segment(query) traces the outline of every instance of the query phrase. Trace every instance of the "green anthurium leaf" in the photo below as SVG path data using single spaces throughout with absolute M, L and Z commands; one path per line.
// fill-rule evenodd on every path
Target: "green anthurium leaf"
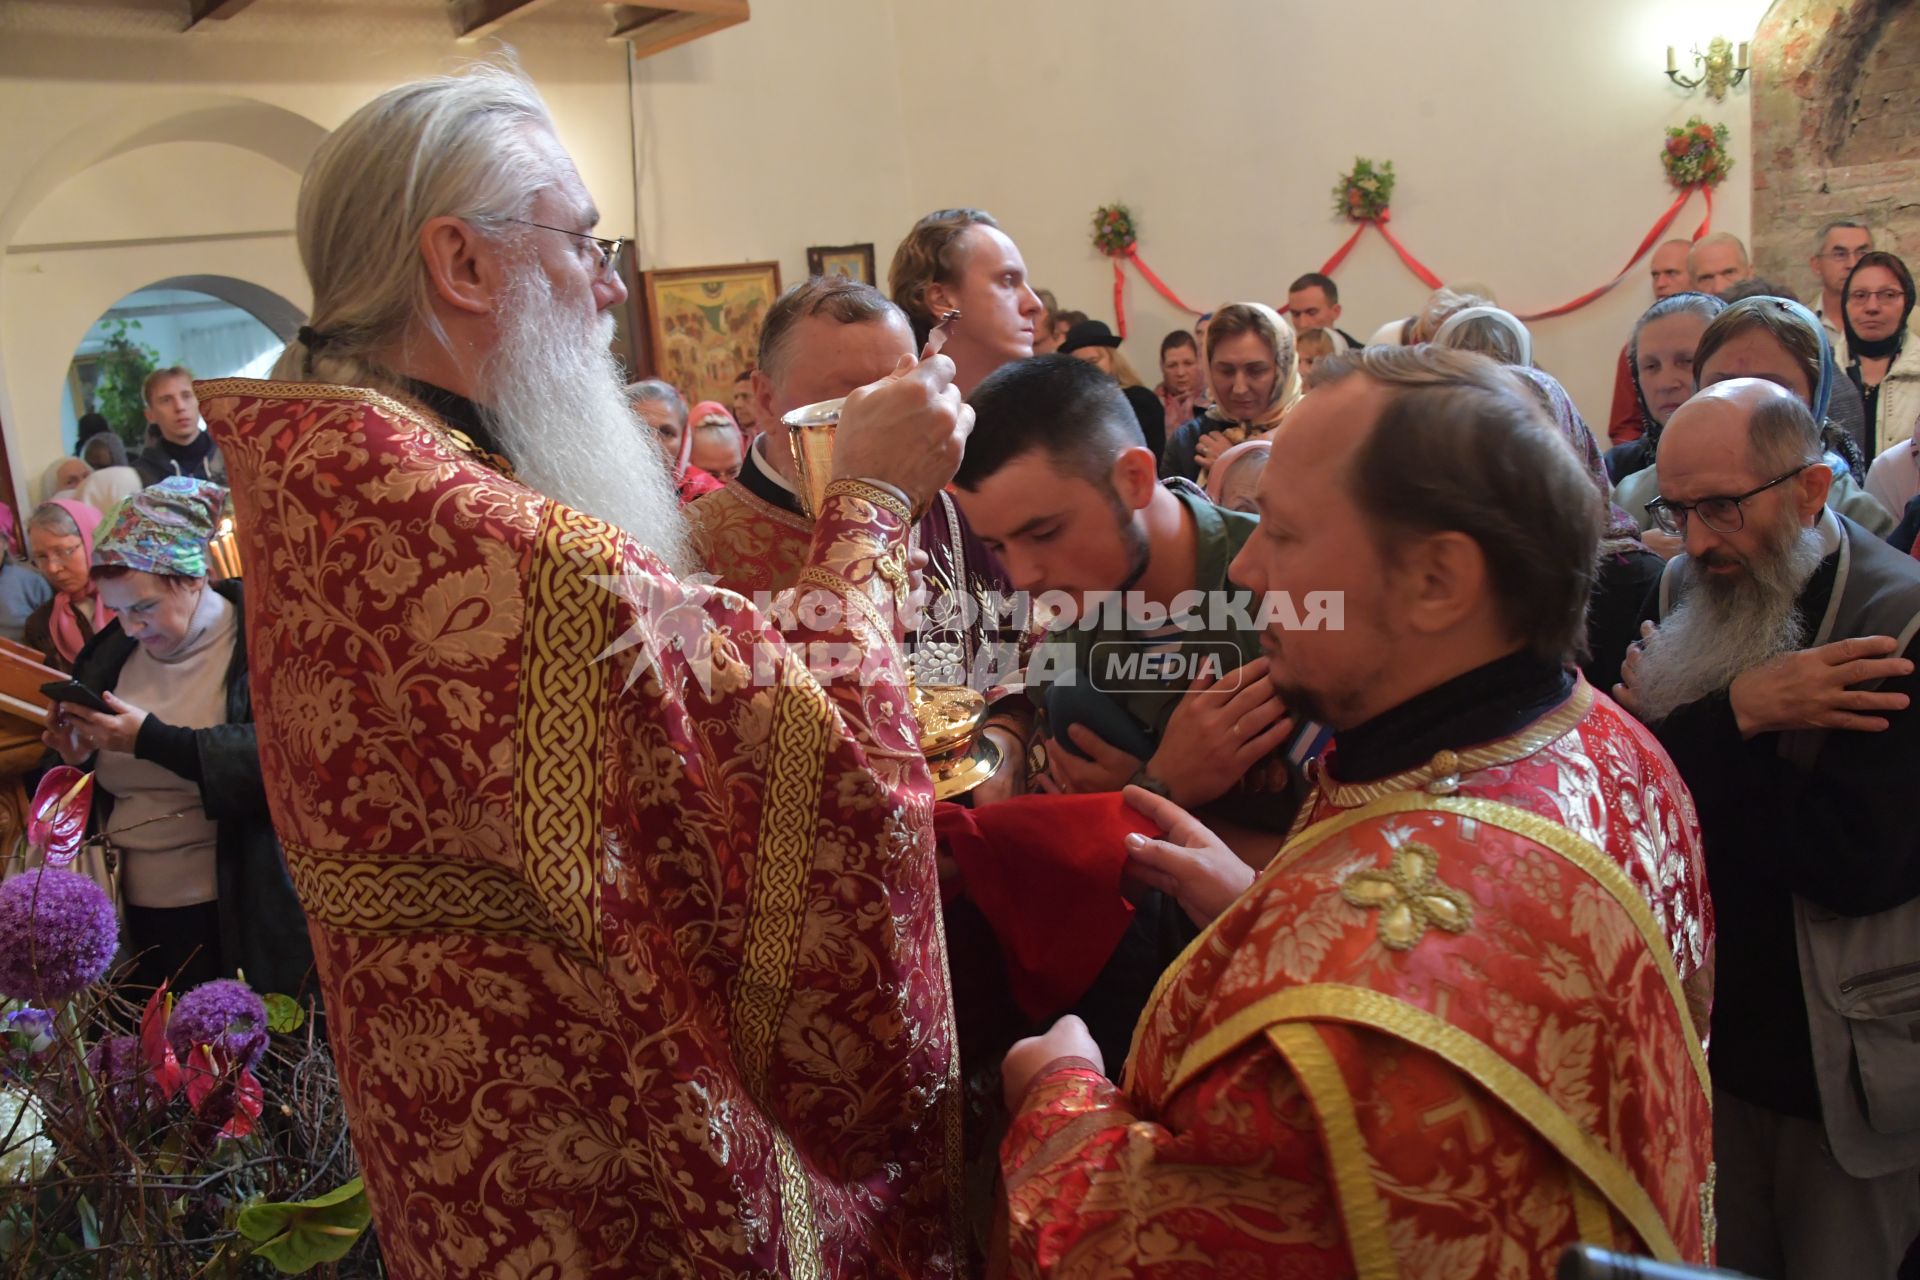
M 286 1034 L 298 1030 L 306 1021 L 306 1011 L 292 998 L 283 994 L 273 993 L 262 997 L 266 1008 L 268 1029 L 275 1033 Z
M 361 1178 L 356 1178 L 341 1187 L 315 1198 L 299 1202 L 265 1202 L 245 1206 L 236 1217 L 236 1227 L 243 1237 L 255 1243 L 254 1253 L 286 1274 L 300 1274 L 323 1262 L 336 1261 L 345 1255 L 370 1223 L 371 1213 Z

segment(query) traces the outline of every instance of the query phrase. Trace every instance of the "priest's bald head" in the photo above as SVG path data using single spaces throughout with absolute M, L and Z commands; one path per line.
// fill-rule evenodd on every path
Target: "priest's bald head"
M 357 111 L 318 150 L 301 183 L 296 234 L 315 297 L 312 320 L 275 369 L 279 378 L 356 385 L 416 398 L 423 383 L 473 400 L 522 480 L 555 499 L 620 526 L 678 568 L 684 563 L 682 526 L 667 469 L 655 450 L 640 447 L 612 353 L 613 311 L 627 296 L 618 273 L 619 244 L 593 234 L 600 215 L 535 88 L 512 67 L 481 63 L 458 75 L 421 80 L 392 89 Z
M 1262 638 L 1275 684 L 1291 710 L 1339 729 L 1350 728 L 1446 681 L 1511 653 L 1553 668 L 1572 662 L 1584 648 L 1585 612 L 1595 577 L 1603 511 L 1595 485 L 1533 395 L 1499 365 L 1477 354 L 1423 346 L 1370 349 L 1329 358 L 1317 369 L 1312 387 L 1278 426 L 1256 496 L 1261 525 L 1230 566 L 1231 579 L 1258 594 L 1283 592 L 1299 610 L 1315 593 L 1331 593 L 1343 602 L 1337 630 L 1270 628 Z

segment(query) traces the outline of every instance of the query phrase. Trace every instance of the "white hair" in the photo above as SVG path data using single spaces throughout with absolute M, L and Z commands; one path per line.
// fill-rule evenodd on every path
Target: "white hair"
M 479 63 L 459 74 L 418 80 L 387 91 L 356 112 L 319 147 L 303 178 L 297 209 L 297 240 L 315 300 L 309 327 L 319 338 L 312 347 L 299 340 L 289 344 L 273 372 L 279 378 L 392 388 L 399 378 L 380 364 L 377 354 L 430 339 L 445 349 L 448 340 L 430 304 L 431 282 L 418 246 L 423 225 L 436 217 L 458 216 L 484 234 L 501 235 L 513 219 L 526 216 L 538 192 L 558 180 L 552 157 L 529 134 L 554 128 L 547 109 L 534 86 L 510 64 Z

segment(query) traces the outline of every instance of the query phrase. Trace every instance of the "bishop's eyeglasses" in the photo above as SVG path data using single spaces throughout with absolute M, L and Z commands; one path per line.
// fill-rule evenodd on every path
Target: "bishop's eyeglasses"
M 1706 497 L 1692 503 L 1678 502 L 1657 498 L 1645 504 L 1645 509 L 1660 530 L 1671 535 L 1684 535 L 1690 514 L 1697 514 L 1708 529 L 1724 534 L 1738 533 L 1744 526 L 1743 503 L 1793 478 L 1815 463 L 1805 462 L 1785 473 L 1742 494 Z
M 623 239 L 604 239 L 590 234 L 516 218 L 510 218 L 505 221 L 555 232 L 591 242 L 598 249 L 600 257 L 600 269 L 603 275 L 609 278 L 616 277 L 619 257 L 627 241 Z

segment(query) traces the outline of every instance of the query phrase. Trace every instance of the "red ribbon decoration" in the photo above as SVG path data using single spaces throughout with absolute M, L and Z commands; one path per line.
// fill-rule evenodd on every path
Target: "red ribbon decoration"
M 1321 274 L 1330 275 L 1345 259 L 1369 226 L 1379 231 L 1410 271 L 1431 289 L 1442 287 L 1441 279 L 1416 258 L 1387 228 L 1391 211 L 1383 209 L 1377 217 L 1360 220 L 1354 231 L 1321 268 Z
M 1124 304 L 1124 292 L 1125 278 L 1121 259 L 1130 260 L 1150 286 L 1164 299 L 1178 309 L 1197 317 L 1204 313 L 1181 300 L 1140 257 L 1135 246 L 1130 244 L 1124 251 L 1112 257 L 1114 276 L 1114 305 L 1118 335 L 1124 340 L 1128 333 Z
M 1697 242 L 1709 232 L 1712 218 L 1712 188 L 1704 184 L 1696 184 L 1684 189 L 1648 232 L 1616 276 L 1606 283 L 1554 308 L 1517 316 L 1524 321 L 1535 321 L 1564 315 L 1587 305 L 1616 287 L 1675 221 L 1694 191 L 1700 191 L 1706 203 L 1706 214 L 1690 238 Z M 1322 265 L 1321 274 L 1331 275 L 1345 260 L 1369 226 L 1376 228 L 1412 273 L 1431 289 L 1442 288 L 1442 280 L 1411 254 L 1386 227 L 1391 212 L 1383 210 L 1378 219 L 1361 219 L 1352 233 Z
M 1700 190 L 1706 202 L 1706 212 L 1702 222 L 1691 237 L 1696 242 L 1707 234 L 1711 224 L 1712 210 L 1711 187 L 1696 184 L 1682 190 L 1675 200 L 1650 229 L 1616 276 L 1606 283 L 1554 308 L 1517 316 L 1523 321 L 1530 322 L 1564 315 L 1587 305 L 1615 288 L 1668 229 L 1675 220 L 1695 190 Z

